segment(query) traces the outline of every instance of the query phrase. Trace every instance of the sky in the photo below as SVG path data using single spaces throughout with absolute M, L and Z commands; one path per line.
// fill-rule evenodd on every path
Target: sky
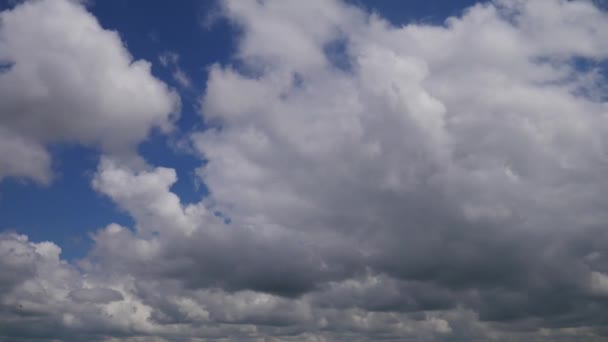
M 0 341 L 605 341 L 608 337 L 608 180 L 608 15 L 605 1 L 572 0 L 412 1 L 320 0 L 216 0 L 152 1 L 0 0 Z

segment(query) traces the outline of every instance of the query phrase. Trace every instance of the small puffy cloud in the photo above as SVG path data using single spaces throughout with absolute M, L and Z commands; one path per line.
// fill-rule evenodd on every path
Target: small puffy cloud
M 159 55 L 159 60 L 162 66 L 167 67 L 177 64 L 179 60 L 179 56 L 177 53 L 173 52 L 165 52 Z
M 188 89 L 191 85 L 191 81 L 189 77 L 183 70 L 178 67 L 174 70 L 174 71 L 172 75 L 175 81 L 183 87 Z
M 108 153 L 130 155 L 136 144 L 146 137 L 151 129 L 156 127 L 164 131 L 171 130 L 173 116 L 179 109 L 179 97 L 162 82 L 150 74 L 150 63 L 142 60 L 134 61 L 116 32 L 103 29 L 94 16 L 76 2 L 64 0 L 54 1 L 27 1 L 0 13 L 0 62 L 4 67 L 0 72 L 0 140 L 12 142 L 1 144 L 6 156 L 0 164 L 0 178 L 8 176 L 23 176 L 46 184 L 50 179 L 50 157 L 44 146 L 48 143 L 65 142 L 97 147 Z
M 51 169 L 51 158 L 42 145 L 27 139 L 7 129 L 0 127 L 0 154 L 5 157 L 0 160 L 0 180 L 8 176 L 19 177 L 26 177 L 43 184 L 48 184 L 51 180 L 50 167 Z
M 159 55 L 159 60 L 162 66 L 171 70 L 174 81 L 178 83 L 181 87 L 186 88 L 190 88 L 192 82 L 188 75 L 182 70 L 179 64 L 179 55 L 174 52 L 165 52 Z

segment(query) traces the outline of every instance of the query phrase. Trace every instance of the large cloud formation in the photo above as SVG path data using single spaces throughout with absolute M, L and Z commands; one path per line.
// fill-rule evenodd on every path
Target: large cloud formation
M 205 94 L 201 98 L 201 111 L 210 128 L 190 137 L 205 163 L 196 171 L 211 193 L 199 203 L 185 204 L 170 189 L 177 175 L 172 168 L 126 164 L 113 156 L 103 157 L 91 185 L 135 219 L 133 230 L 113 223 L 93 235 L 94 245 L 88 257 L 74 266 L 59 259 L 60 248 L 49 242 L 35 243 L 15 233 L 0 236 L 0 336 L 13 340 L 50 339 L 72 340 L 175 341 L 221 340 L 242 341 L 372 341 L 383 340 L 453 341 L 474 340 L 519 341 L 602 341 L 608 337 L 608 220 L 605 200 L 608 140 L 606 84 L 600 65 L 608 56 L 608 15 L 586 1 L 548 1 L 500 0 L 474 6 L 442 25 L 416 24 L 396 27 L 377 15 L 338 1 L 226 1 L 222 2 L 223 15 L 241 30 L 235 63 L 212 66 Z M 10 125 L 10 132 L 34 132 L 17 125 Z M 44 3 L 23 4 L 27 10 Z

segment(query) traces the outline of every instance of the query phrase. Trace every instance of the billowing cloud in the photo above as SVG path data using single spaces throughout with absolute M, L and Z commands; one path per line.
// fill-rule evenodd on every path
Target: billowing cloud
M 97 147 L 106 152 L 119 155 L 130 154 L 137 143 L 144 139 L 153 127 L 166 131 L 171 129 L 172 114 L 177 114 L 179 107 L 179 97 L 150 73 L 150 63 L 142 60 L 134 61 L 116 32 L 103 29 L 94 17 L 76 2 L 61 0 L 57 1 L 30 1 L 0 13 L 0 138 L 3 157 L 0 163 L 0 179 L 8 176 L 27 177 L 46 184 L 51 180 L 50 163 L 51 159 L 44 147 L 47 143 L 67 142 Z
M 606 310 L 596 285 L 601 283 L 595 272 L 606 272 L 600 260 L 589 263 L 589 255 L 599 256 L 605 242 L 602 175 L 605 166 L 606 106 L 600 85 L 605 82 L 595 66 L 607 57 L 608 50 L 599 33 L 608 29 L 608 17 L 586 2 L 544 1 L 501 1 L 472 7 L 460 18 L 450 18 L 444 26 L 416 25 L 395 28 L 379 17 L 367 16 L 339 3 L 323 2 L 297 6 L 274 2 L 228 2 L 226 12 L 245 29 L 239 52 L 245 67 L 213 67 L 202 106 L 205 117 L 221 127 L 194 137 L 198 147 L 209 162 L 200 172 L 217 204 L 240 219 L 270 222 L 297 232 L 332 231 L 358 243 L 350 246 L 362 256 L 355 263 L 389 278 L 378 283 L 387 300 L 378 295 L 366 300 L 363 291 L 335 304 L 362 308 L 402 307 L 400 311 L 433 309 L 422 304 L 429 297 L 450 308 L 465 307 L 473 310 L 481 321 L 510 322 L 505 328 L 533 329 L 605 325 L 599 313 Z M 306 19 L 323 13 L 326 24 Z M 284 38 L 303 51 L 285 48 Z M 324 263 L 342 262 L 328 256 Z M 392 281 L 406 281 L 401 285 L 390 285 Z M 332 300 L 341 297 L 330 290 Z
M 396 27 L 380 17 L 339 1 L 226 1 L 222 2 L 223 15 L 242 31 L 234 64 L 212 65 L 206 91 L 199 103 L 209 128 L 190 137 L 205 163 L 196 171 L 211 193 L 199 203 L 185 204 L 171 189 L 178 175 L 172 168 L 127 164 L 114 156 L 103 157 L 91 185 L 134 219 L 134 228 L 111 224 L 92 235 L 95 244 L 87 257 L 74 266 L 60 260 L 58 247 L 50 243 L 33 243 L 18 235 L 0 235 L 0 266 L 15 276 L 0 276 L 2 321 L 8 336 L 67 338 L 179 341 L 186 340 L 284 341 L 471 340 L 526 341 L 604 340 L 608 333 L 608 238 L 605 196 L 606 147 L 608 106 L 600 63 L 608 58 L 608 46 L 602 32 L 608 32 L 608 16 L 588 1 L 498 1 L 477 5 L 442 25 L 416 24 Z M 24 329 L 28 319 L 18 305 L 43 313 L 36 331 Z M 31 283 L 42 284 L 53 300 L 42 301 Z

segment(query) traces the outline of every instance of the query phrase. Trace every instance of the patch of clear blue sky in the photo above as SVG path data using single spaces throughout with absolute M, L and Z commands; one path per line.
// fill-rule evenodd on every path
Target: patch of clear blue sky
M 98 19 L 104 28 L 118 31 L 134 58 L 147 60 L 153 63 L 152 73 L 177 89 L 182 99 L 182 113 L 177 125 L 179 133 L 171 137 L 164 136 L 155 132 L 140 146 L 139 151 L 151 165 L 176 168 L 179 179 L 172 189 L 186 202 L 196 202 L 206 195 L 205 189 L 195 187 L 193 171 L 203 163 L 192 155 L 174 150 L 169 142 L 184 136 L 184 132 L 205 129 L 197 110 L 197 98 L 203 93 L 206 82 L 208 66 L 214 63 L 228 63 L 235 46 L 235 32 L 227 22 L 219 20 L 209 27 L 202 25 L 206 17 L 216 8 L 214 0 L 182 0 L 178 1 L 158 0 L 96 0 L 88 8 Z M 63 247 L 63 257 L 72 260 L 84 256 L 91 245 L 89 233 L 114 222 L 132 227 L 133 221 L 108 199 L 92 190 L 90 184 L 98 163 L 99 154 L 96 150 L 70 145 L 57 145 L 50 148 L 53 158 L 53 168 L 56 176 L 54 181 L 48 188 L 24 180 L 8 179 L 0 183 L 0 231 L 10 230 L 25 234 L 35 241 L 50 240 Z M 349 0 L 349 2 L 374 11 L 398 26 L 412 21 L 437 24 L 442 22 L 449 16 L 461 14 L 462 10 L 479 1 L 471 0 Z M 180 88 L 172 78 L 170 70 L 161 66 L 158 59 L 160 54 L 168 51 L 179 53 L 179 65 L 192 80 L 192 88 L 186 89 Z M 0 11 L 12 7 L 15 0 L 0 0 Z

